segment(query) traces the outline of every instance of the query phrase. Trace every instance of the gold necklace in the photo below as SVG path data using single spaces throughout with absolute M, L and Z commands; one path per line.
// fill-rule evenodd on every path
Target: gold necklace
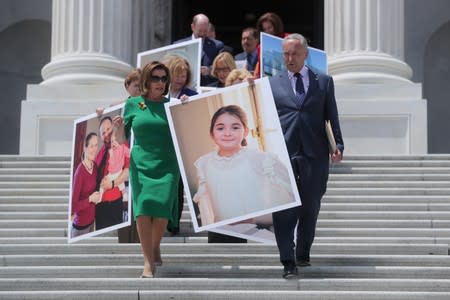
M 89 167 L 86 162 L 86 161 L 83 160 L 83 164 L 90 173 L 93 169 L 93 162 L 91 162 L 91 166 Z

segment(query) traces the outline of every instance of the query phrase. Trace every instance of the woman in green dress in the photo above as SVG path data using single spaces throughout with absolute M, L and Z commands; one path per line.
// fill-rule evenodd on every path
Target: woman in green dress
M 168 93 L 170 78 L 169 71 L 166 66 L 159 62 L 152 62 L 143 67 L 140 86 L 142 95 L 128 99 L 125 105 L 123 119 L 125 132 L 128 137 L 133 129 L 134 139 L 130 161 L 130 181 L 132 190 L 133 212 L 137 227 L 144 258 L 144 269 L 141 277 L 150 278 L 155 274 L 155 265 L 161 265 L 160 243 L 167 225 L 177 226 L 179 224 L 170 224 L 177 222 L 178 206 L 177 208 L 178 185 L 180 174 L 165 110 L 164 103 L 170 100 L 164 96 Z

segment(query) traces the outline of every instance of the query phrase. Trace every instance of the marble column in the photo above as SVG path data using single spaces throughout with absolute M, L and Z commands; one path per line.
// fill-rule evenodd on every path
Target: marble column
M 170 44 L 171 20 L 170 15 L 172 7 L 172 0 L 52 0 L 52 26 L 51 61 L 42 69 L 43 83 L 27 85 L 27 99 L 22 101 L 21 114 L 20 155 L 69 155 L 72 151 L 74 120 L 95 113 L 96 108 L 101 107 L 107 108 L 113 103 L 126 99 L 128 95 L 124 87 L 124 79 L 136 62 L 137 53 Z
M 404 61 L 404 0 L 324 0 L 325 30 L 325 49 L 328 55 L 328 69 L 334 80 L 341 125 L 347 155 L 357 154 L 388 155 L 423 154 L 427 153 L 427 102 L 422 97 L 422 84 L 411 82 L 412 70 Z
M 132 2 L 119 0 L 53 0 L 52 17 L 52 33 L 51 60 L 42 70 L 43 81 L 41 85 L 70 84 L 98 84 L 118 82 L 122 83 L 124 78 L 131 68 L 130 64 L 131 58 L 131 26 Z
M 329 58 L 329 71 L 337 82 L 360 83 L 381 83 L 408 82 L 412 75 L 412 70 L 404 61 L 404 0 L 325 0 L 325 48 Z

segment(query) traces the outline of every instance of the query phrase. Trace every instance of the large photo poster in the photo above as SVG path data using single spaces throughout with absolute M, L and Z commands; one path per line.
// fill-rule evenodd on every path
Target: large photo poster
M 279 72 L 286 70 L 282 48 L 282 43 L 283 39 L 266 33 L 260 32 L 261 50 L 261 62 L 260 66 L 261 68 L 260 72 L 261 76 L 272 76 Z M 314 71 L 315 70 L 328 75 L 328 70 L 327 55 L 325 51 L 312 47 L 308 47 L 308 55 L 305 64 Z
M 124 104 L 120 104 L 106 109 L 100 117 L 96 113 L 74 120 L 73 142 L 70 179 L 70 192 L 68 210 L 68 242 L 70 243 L 117 229 L 130 225 L 131 211 L 131 201 L 128 183 L 128 172 L 130 156 L 129 141 L 125 139 L 123 131 L 114 125 L 114 116 L 122 116 Z
M 244 83 L 216 90 L 200 95 L 191 97 L 187 103 L 183 104 L 179 101 L 165 103 L 166 110 L 193 224 L 195 231 L 212 230 L 224 225 L 249 224 L 254 227 L 269 228 L 272 223 L 271 217 L 272 212 L 300 205 L 300 200 L 269 83 L 266 77 L 255 81 L 252 85 Z

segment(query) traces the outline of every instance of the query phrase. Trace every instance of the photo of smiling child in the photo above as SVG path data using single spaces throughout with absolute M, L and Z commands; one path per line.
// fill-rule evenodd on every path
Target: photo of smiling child
M 275 206 L 292 202 L 294 198 L 287 168 L 274 153 L 260 151 L 254 148 L 248 148 L 246 138 L 249 132 L 246 113 L 239 105 L 226 105 L 216 111 L 211 120 L 210 129 L 210 136 L 218 149 L 201 156 L 195 163 L 198 179 L 198 189 L 193 198 L 199 209 L 202 226 L 212 224 L 223 220 L 235 218 L 244 214 L 249 214 Z
M 125 166 L 125 161 L 130 159 L 130 150 L 128 146 L 126 141 L 117 127 L 113 127 L 113 132 L 111 136 L 111 146 L 109 150 L 108 170 L 107 178 L 112 181 L 117 179 L 121 175 L 122 171 Z M 121 183 L 117 186 L 122 193 L 123 197 L 123 201 L 127 201 L 127 194 L 125 183 Z M 100 193 L 103 194 L 103 190 L 104 189 L 100 188 Z

